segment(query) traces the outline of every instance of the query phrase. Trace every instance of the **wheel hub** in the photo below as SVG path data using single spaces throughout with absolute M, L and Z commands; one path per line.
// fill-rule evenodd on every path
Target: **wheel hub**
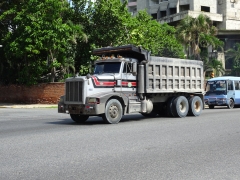
M 194 105 L 194 107 L 195 111 L 199 112 L 201 108 L 200 107 L 200 103 L 198 102 L 197 101 Z
M 179 106 L 179 108 L 181 112 L 185 112 L 186 108 L 186 105 L 184 103 L 180 103 Z
M 111 106 L 109 110 L 109 113 L 112 118 L 116 118 L 118 115 L 118 110 L 117 106 Z

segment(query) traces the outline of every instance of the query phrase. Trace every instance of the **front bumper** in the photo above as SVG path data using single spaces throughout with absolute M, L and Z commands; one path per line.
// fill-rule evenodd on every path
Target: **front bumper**
M 94 104 L 85 104 L 87 105 L 79 104 L 81 105 L 75 104 L 67 104 L 59 103 L 58 106 L 58 113 L 76 114 L 85 115 L 98 115 L 104 113 L 104 111 L 103 107 L 100 106 L 102 105 Z
M 213 105 L 217 106 L 228 105 L 228 103 L 227 99 L 223 98 L 211 98 L 213 99 L 210 98 L 208 99 L 204 99 L 205 104 L 208 105 Z

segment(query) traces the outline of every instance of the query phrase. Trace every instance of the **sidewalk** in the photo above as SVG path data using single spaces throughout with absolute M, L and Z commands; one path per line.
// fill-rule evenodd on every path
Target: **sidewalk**
M 20 104 L 4 103 L 0 103 L 0 108 L 57 108 L 57 104 Z

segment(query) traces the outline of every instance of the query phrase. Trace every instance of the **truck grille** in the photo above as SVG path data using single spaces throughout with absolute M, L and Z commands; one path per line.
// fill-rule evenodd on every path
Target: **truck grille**
M 66 97 L 65 97 L 66 99 L 64 100 L 69 101 L 78 102 L 82 102 L 82 97 L 83 95 L 82 90 L 83 82 L 81 81 L 74 81 L 70 82 L 66 82 Z

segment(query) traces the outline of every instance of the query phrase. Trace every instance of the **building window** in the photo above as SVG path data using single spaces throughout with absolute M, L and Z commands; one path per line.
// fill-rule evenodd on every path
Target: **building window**
M 166 15 L 166 11 L 160 11 L 160 18 L 163 17 L 167 16 Z
M 170 15 L 175 14 L 176 14 L 177 11 L 176 8 L 169 8 L 170 14 Z
M 188 4 L 186 5 L 180 5 L 179 8 L 180 8 L 180 12 L 190 10 L 190 5 Z
M 138 11 L 137 10 L 136 6 L 132 6 L 130 8 L 129 6 L 129 11 L 132 15 L 136 15 L 134 14 Z
M 153 19 L 157 19 L 157 13 L 153 13 L 155 14 L 151 14 L 151 15 Z
M 206 12 L 210 12 L 210 7 L 205 6 L 201 6 L 201 11 Z

